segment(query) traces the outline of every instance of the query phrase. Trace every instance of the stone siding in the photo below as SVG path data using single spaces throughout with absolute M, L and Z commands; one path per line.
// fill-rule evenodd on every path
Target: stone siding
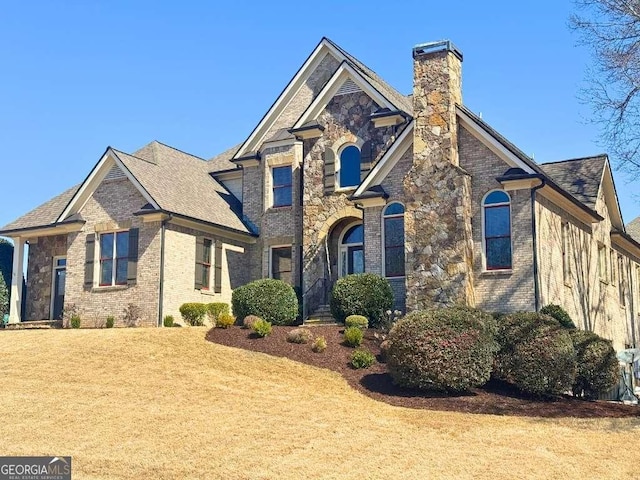
M 107 316 L 114 316 L 117 326 L 124 325 L 124 309 L 130 304 L 136 305 L 141 312 L 140 325 L 149 326 L 157 326 L 158 314 L 160 256 L 160 222 L 143 223 L 141 219 L 132 215 L 148 202 L 127 179 L 120 180 L 104 180 L 79 213 L 86 222 L 81 232 L 69 234 L 68 240 L 65 308 L 75 305 L 79 309 L 83 326 L 96 326 L 103 325 Z M 129 286 L 96 287 L 86 290 L 84 286 L 84 271 L 87 235 L 96 233 L 96 227 L 102 224 L 113 224 L 114 228 L 139 228 L 139 257 L 137 269 L 137 284 Z M 97 261 L 94 277 L 98 275 Z
M 26 313 L 25 311 L 26 320 L 43 320 L 51 318 L 51 302 L 52 288 L 53 260 L 54 256 L 62 256 L 66 255 L 67 247 L 67 235 L 58 235 L 49 237 L 41 237 L 35 243 L 30 241 L 28 251 Z

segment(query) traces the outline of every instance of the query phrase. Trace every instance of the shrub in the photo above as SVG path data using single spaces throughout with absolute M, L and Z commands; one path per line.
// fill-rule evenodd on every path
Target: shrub
M 380 358 L 381 362 L 386 363 L 388 357 L 389 345 L 389 341 L 385 339 L 381 342 L 379 346 L 380 350 Z
M 72 315 L 70 318 L 70 324 L 71 328 L 77 329 L 81 327 L 81 318 L 77 315 Z
M 313 352 L 317 353 L 321 353 L 325 351 L 327 347 L 327 342 L 324 336 L 320 336 L 316 338 L 312 344 L 311 348 Z
M 351 356 L 351 365 L 356 369 L 368 368 L 375 363 L 375 356 L 369 350 L 365 349 L 358 349 L 353 352 Z
M 481 386 L 489 379 L 497 345 L 495 341 L 495 322 L 492 316 L 478 310 L 461 307 L 448 307 L 413 312 L 397 322 L 388 335 L 387 362 L 390 375 L 396 384 L 405 387 L 439 391 L 465 391 L 473 387 Z
M 349 327 L 345 329 L 343 337 L 343 343 L 350 347 L 357 347 L 361 344 L 363 337 L 363 331 L 358 327 Z
M 552 317 L 559 322 L 562 327 L 569 329 L 576 329 L 575 325 L 573 321 L 569 315 L 563 308 L 558 305 L 550 304 L 543 307 L 540 311 L 540 313 L 548 315 Z
M 288 342 L 292 343 L 301 344 L 307 344 L 312 340 L 313 336 L 312 332 L 306 328 L 296 328 L 290 331 L 289 331 L 286 338 Z
M 558 321 L 547 315 L 536 313 L 516 313 L 501 317 L 498 323 L 497 338 L 500 348 L 496 358 L 494 375 L 513 384 L 523 392 L 540 395 L 558 394 L 571 389 L 575 379 L 576 363 L 576 356 L 569 331 L 561 326 Z
M 576 376 L 572 390 L 575 396 L 582 395 L 587 398 L 593 399 L 597 398 L 599 394 L 607 392 L 618 382 L 619 366 L 615 351 L 611 342 L 591 332 L 576 329 L 569 332 L 576 352 L 577 365 Z
M 393 292 L 388 280 L 378 275 L 367 273 L 362 274 L 348 275 L 339 279 L 336 283 L 331 294 L 330 305 L 332 315 L 337 321 L 342 322 L 350 315 L 363 315 L 369 319 L 369 326 L 376 327 L 383 321 L 384 312 L 392 308 L 393 302 Z
M 217 317 L 215 325 L 217 328 L 221 328 L 225 329 L 230 327 L 235 324 L 236 318 L 231 315 L 227 313 L 228 314 L 222 313 L 224 314 L 221 314 Z
M 115 318 L 112 316 L 108 316 L 106 319 L 106 328 L 113 328 L 115 323 Z
M 275 325 L 289 325 L 294 323 L 298 314 L 298 300 L 292 286 L 280 280 L 270 279 L 264 279 L 255 281 L 237 288 L 232 292 L 232 306 L 234 315 L 241 318 L 251 315 L 255 315 Z
M 174 318 L 172 315 L 168 315 L 164 317 L 163 322 L 164 327 L 173 327 L 174 325 Z
M 207 310 L 207 314 L 210 321 L 212 325 L 217 325 L 217 320 L 219 316 L 224 314 L 229 315 L 230 311 L 229 310 L 229 306 L 227 303 L 219 302 L 212 303 L 206 304 Z
M 185 322 L 192 326 L 202 326 L 204 323 L 204 318 L 207 313 L 207 305 L 202 303 L 186 303 L 181 305 L 179 309 L 181 315 Z
M 248 329 L 252 329 L 255 322 L 259 320 L 263 320 L 259 317 L 254 315 L 248 315 L 243 319 L 243 323 L 242 328 Z
M 124 320 L 125 324 L 129 327 L 135 327 L 137 326 L 142 315 L 140 307 L 130 302 L 124 310 Z
M 345 327 L 356 327 L 364 330 L 368 328 L 368 320 L 366 317 L 359 315 L 349 315 L 345 320 Z
M 266 337 L 272 333 L 272 324 L 269 322 L 261 319 L 254 322 L 252 329 L 256 335 L 262 338 Z

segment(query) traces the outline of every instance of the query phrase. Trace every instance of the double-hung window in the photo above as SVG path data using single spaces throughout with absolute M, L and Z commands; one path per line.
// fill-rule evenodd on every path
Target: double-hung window
M 290 165 L 277 167 L 272 168 L 273 201 L 273 207 L 277 207 L 292 206 L 292 169 Z
M 102 233 L 100 236 L 100 286 L 127 285 L 128 275 L 129 245 L 129 231 Z

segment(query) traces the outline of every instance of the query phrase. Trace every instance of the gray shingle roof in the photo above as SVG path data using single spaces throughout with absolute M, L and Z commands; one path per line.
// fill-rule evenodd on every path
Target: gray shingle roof
M 581 158 L 549 163 L 540 165 L 545 174 L 549 176 L 564 189 L 591 209 L 595 209 L 595 206 L 606 161 L 606 155 L 600 155 L 596 156 Z
M 230 161 L 242 145 L 242 142 L 217 155 L 208 160 L 209 170 L 210 172 L 214 172 L 232 169 L 241 169 L 238 165 Z
M 210 164 L 202 159 L 155 141 L 131 155 L 115 150 L 113 151 L 134 176 L 162 210 L 218 225 L 245 233 L 251 232 L 241 220 L 241 204 L 227 189 L 209 175 Z
M 80 186 L 80 184 L 74 186 L 57 196 L 32 210 L 24 215 L 4 226 L 0 230 L 4 232 L 15 230 L 19 230 L 50 225 L 54 224 L 57 219 L 60 215 Z
M 626 233 L 630 235 L 632 238 L 638 242 L 640 242 L 640 217 L 637 217 L 625 226 Z

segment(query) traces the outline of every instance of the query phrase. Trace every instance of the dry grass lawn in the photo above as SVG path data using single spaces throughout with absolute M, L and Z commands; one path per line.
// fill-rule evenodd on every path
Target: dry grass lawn
M 640 435 L 640 420 L 550 420 L 502 417 L 404 409 L 375 401 L 355 391 L 336 373 L 261 354 L 216 345 L 204 340 L 206 330 L 202 328 L 14 331 L 0 332 L 0 389 L 3 409 L 0 414 L 0 450 L 3 455 L 73 455 L 74 479 L 209 479 L 424 478 L 520 479 L 525 478 L 639 478 L 633 448 Z

